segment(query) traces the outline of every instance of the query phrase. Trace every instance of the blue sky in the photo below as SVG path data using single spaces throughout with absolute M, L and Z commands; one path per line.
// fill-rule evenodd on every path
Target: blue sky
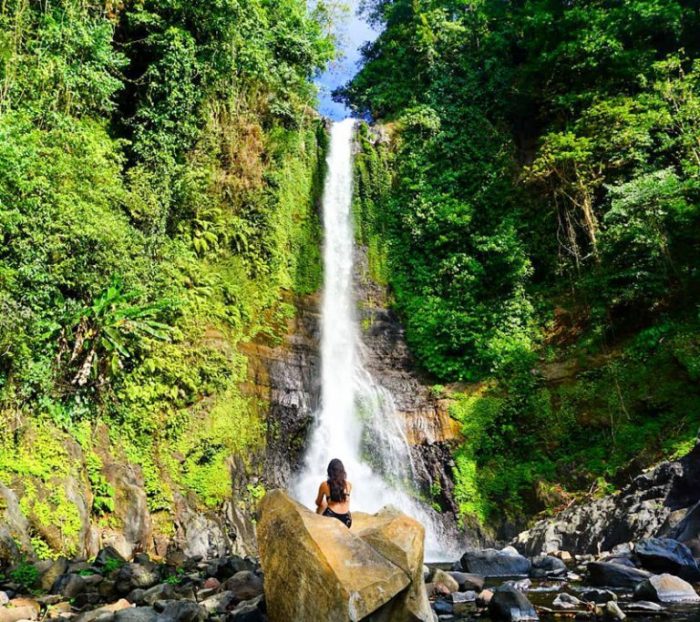
M 319 111 L 334 120 L 339 120 L 351 115 L 349 111 L 344 105 L 333 102 L 331 98 L 331 93 L 333 89 L 346 83 L 357 71 L 360 58 L 359 48 L 367 41 L 372 40 L 376 37 L 376 33 L 363 18 L 357 15 L 358 0 L 347 0 L 346 4 L 350 5 L 350 14 L 337 27 L 342 56 L 330 66 L 316 81 L 320 89 L 319 98 Z

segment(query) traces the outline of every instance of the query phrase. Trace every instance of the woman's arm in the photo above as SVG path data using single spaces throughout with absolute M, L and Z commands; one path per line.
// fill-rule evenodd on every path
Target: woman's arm
M 317 497 L 315 502 L 317 507 L 315 512 L 322 515 L 327 507 L 327 503 L 325 499 L 326 494 L 325 493 L 325 482 L 320 485 Z

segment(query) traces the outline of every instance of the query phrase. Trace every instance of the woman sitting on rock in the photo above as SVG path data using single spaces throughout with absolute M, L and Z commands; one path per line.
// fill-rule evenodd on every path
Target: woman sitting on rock
M 321 515 L 338 519 L 349 528 L 351 527 L 352 519 L 349 509 L 349 499 L 352 488 L 351 483 L 346 480 L 346 474 L 343 463 L 338 459 L 332 459 L 327 467 L 328 479 L 320 485 L 316 502 L 317 507 L 316 512 Z

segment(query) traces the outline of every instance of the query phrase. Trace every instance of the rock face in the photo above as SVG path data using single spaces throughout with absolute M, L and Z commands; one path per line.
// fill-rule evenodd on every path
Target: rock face
M 424 530 L 420 524 L 394 510 L 383 511 L 374 516 L 355 514 L 353 527 L 350 531 L 338 521 L 317 515 L 294 501 L 279 489 L 267 494 L 261 503 L 257 534 L 262 565 L 265 578 L 265 599 L 270 622 L 294 622 L 381 620 L 385 622 L 433 622 L 422 576 Z
M 664 462 L 637 477 L 616 495 L 569 508 L 553 518 L 538 522 L 533 528 L 518 535 L 512 544 L 524 554 L 533 555 L 561 550 L 577 553 L 601 553 L 623 543 L 654 537 L 670 535 L 696 548 L 696 556 L 700 550 L 700 510 L 691 507 L 700 502 L 700 443 L 688 454 L 675 462 Z

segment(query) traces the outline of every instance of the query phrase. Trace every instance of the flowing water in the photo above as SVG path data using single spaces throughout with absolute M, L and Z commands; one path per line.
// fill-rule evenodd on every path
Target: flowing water
M 420 521 L 426 527 L 426 559 L 445 559 L 454 554 L 432 513 L 411 495 L 415 490 L 413 461 L 401 420 L 396 411 L 391 394 L 377 383 L 363 366 L 360 336 L 356 320 L 353 280 L 354 230 L 351 210 L 353 169 L 352 159 L 354 120 L 347 119 L 333 125 L 327 162 L 328 168 L 323 197 L 323 216 L 325 233 L 324 254 L 324 287 L 321 324 L 322 336 L 321 348 L 322 370 L 321 403 L 303 469 L 295 484 L 294 493 L 301 502 L 312 507 L 320 483 L 326 479 L 325 469 L 331 458 L 341 458 L 354 488 L 351 503 L 353 511 L 375 512 L 385 505 L 393 505 Z

